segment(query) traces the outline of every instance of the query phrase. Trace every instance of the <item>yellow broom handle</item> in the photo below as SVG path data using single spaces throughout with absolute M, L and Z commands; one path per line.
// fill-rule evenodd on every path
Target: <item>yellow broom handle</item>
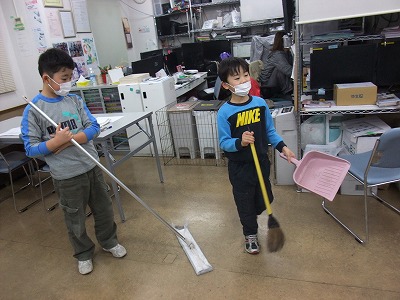
M 258 158 L 255 147 L 253 143 L 250 144 L 250 145 L 254 161 L 258 177 L 261 188 L 262 193 L 266 206 L 268 214 L 269 215 L 273 214 L 272 213 L 272 211 L 265 184 L 260 166 Z

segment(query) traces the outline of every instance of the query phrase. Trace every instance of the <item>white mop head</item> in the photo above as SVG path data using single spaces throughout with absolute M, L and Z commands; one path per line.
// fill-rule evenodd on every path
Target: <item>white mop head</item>
M 196 275 L 200 275 L 209 272 L 213 270 L 212 266 L 211 266 L 198 245 L 189 231 L 186 225 L 181 228 L 174 227 L 186 240 L 186 242 L 182 240 L 179 236 L 177 236 L 178 240 L 186 254 L 195 271 Z M 190 246 L 189 248 L 188 243 Z

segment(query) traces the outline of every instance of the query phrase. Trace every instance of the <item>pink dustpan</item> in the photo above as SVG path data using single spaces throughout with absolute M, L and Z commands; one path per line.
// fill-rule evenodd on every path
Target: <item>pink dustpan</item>
M 296 165 L 296 168 L 293 175 L 294 182 L 299 186 L 321 196 L 326 199 L 332 201 L 337 193 L 350 167 L 350 163 L 346 160 L 324 153 L 317 151 L 309 151 L 304 156 L 302 160 L 292 159 L 292 163 Z M 286 159 L 286 157 L 281 153 L 282 158 Z

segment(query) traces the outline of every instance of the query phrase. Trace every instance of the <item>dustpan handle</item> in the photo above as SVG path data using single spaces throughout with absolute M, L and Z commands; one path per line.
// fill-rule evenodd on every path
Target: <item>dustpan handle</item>
M 95 158 L 88 152 L 77 142 L 72 138 L 71 142 L 85 154 L 89 158 L 98 166 L 110 177 L 120 186 L 151 213 L 169 229 L 176 235 L 181 239 L 190 247 L 190 243 L 186 240 L 184 236 L 180 233 L 172 226 L 167 222 L 159 215 L 156 212 L 134 193 L 122 182 Z M 25 97 L 23 97 L 26 102 L 30 105 L 40 114 L 48 121 L 54 126 L 57 127 L 57 123 L 55 122 L 48 116 L 39 108 Z
M 300 163 L 300 161 L 292 157 L 291 159 L 291 163 L 292 163 L 298 167 Z M 286 160 L 288 160 L 286 156 L 282 153 L 278 154 L 280 155 L 280 157 Z

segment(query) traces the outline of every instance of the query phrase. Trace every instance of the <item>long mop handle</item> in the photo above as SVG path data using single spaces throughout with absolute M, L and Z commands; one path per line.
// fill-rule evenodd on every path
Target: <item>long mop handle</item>
M 268 214 L 268 215 L 272 215 L 272 211 L 265 184 L 260 166 L 258 158 L 255 147 L 253 143 L 250 144 L 250 145 L 253 157 L 255 164 L 258 177 L 261 188 L 262 193 L 266 206 Z
M 141 199 L 134 193 L 122 182 L 115 176 L 95 158 L 89 153 L 77 142 L 73 139 L 70 141 L 78 148 L 87 156 L 98 166 L 110 177 L 127 192 L 134 198 L 160 221 L 170 230 L 181 239 L 190 247 L 190 243 L 186 240 L 184 236 L 180 233 L 172 226 L 167 222 L 149 206 Z M 39 108 L 25 97 L 23 97 L 26 102 L 30 105 L 48 121 L 54 126 L 57 127 L 58 125 L 48 116 Z

